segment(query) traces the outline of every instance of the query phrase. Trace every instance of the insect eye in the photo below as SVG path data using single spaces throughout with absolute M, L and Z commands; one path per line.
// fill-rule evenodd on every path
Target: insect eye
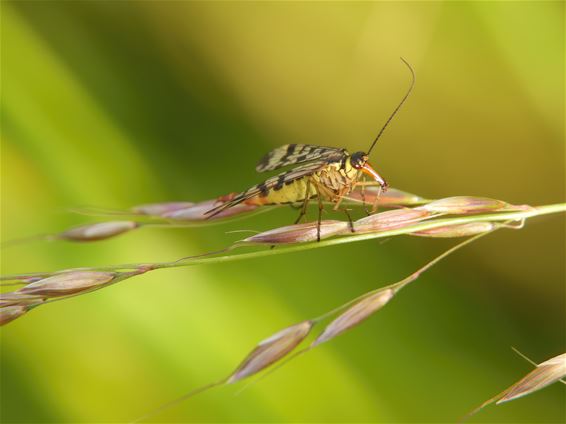
M 356 169 L 358 169 L 362 168 L 364 164 L 367 160 L 367 156 L 365 153 L 361 152 L 355 152 L 351 157 L 351 162 L 352 166 Z

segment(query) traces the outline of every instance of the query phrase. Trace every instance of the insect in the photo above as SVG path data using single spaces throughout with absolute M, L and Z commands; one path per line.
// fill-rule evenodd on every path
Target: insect
M 377 135 L 367 152 L 360 151 L 350 154 L 346 149 L 303 144 L 287 144 L 270 151 L 257 164 L 256 171 L 261 172 L 272 171 L 290 165 L 301 164 L 301 165 L 274 176 L 230 198 L 223 203 L 206 212 L 209 218 L 241 203 L 256 205 L 300 204 L 301 212 L 295 223 L 299 222 L 305 214 L 310 200 L 316 198 L 319 206 L 317 233 L 317 240 L 320 241 L 320 224 L 324 207 L 323 201 L 334 203 L 334 210 L 342 210 L 347 214 L 350 224 L 350 229 L 354 232 L 352 221 L 347 208 L 340 208 L 343 198 L 358 186 L 362 189 L 368 185 L 378 185 L 381 191 L 387 190 L 387 183 L 368 162 L 369 156 L 385 129 L 411 93 L 415 82 L 415 74 L 410 65 L 401 58 L 411 72 L 412 79 L 409 89 Z M 363 181 L 364 176 L 370 177 L 370 181 Z

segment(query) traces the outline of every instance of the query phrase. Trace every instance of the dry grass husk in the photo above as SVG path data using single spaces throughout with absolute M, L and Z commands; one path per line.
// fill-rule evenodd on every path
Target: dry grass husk
M 484 403 L 464 417 L 468 418 L 487 406 L 494 403 L 497 405 L 514 400 L 529 395 L 550 385 L 566 377 L 566 353 L 562 353 L 539 364 L 535 364 L 536 368 L 530 372 L 521 379 L 506 389 Z
M 45 303 L 49 303 L 57 297 L 62 299 L 109 285 L 146 272 L 159 269 L 238 260 L 305 250 L 357 241 L 402 235 L 454 238 L 489 232 L 508 221 L 522 222 L 531 217 L 551 213 L 566 211 L 566 204 L 551 205 L 535 208 L 528 206 L 515 206 L 497 200 L 464 196 L 437 200 L 412 208 L 405 208 L 377 213 L 361 219 L 353 223 L 356 232 L 352 233 L 349 223 L 342 221 L 323 221 L 321 228 L 321 241 L 317 243 L 317 222 L 286 226 L 260 233 L 235 243 L 222 250 L 197 256 L 182 258 L 177 261 L 147 264 L 130 264 L 96 268 L 87 268 L 49 273 L 31 273 L 0 277 L 4 286 L 18 284 L 23 286 L 16 293 L 41 295 L 45 297 Z M 69 272 L 106 272 L 115 273 L 113 278 L 108 281 L 85 283 L 79 274 L 67 281 L 68 286 L 64 286 L 63 280 Z M 274 250 L 263 250 L 240 254 L 230 254 L 232 250 L 249 244 L 288 245 L 288 247 Z M 177 211 L 187 211 L 184 206 L 164 204 L 159 206 L 151 205 L 149 209 L 162 207 L 168 210 L 180 207 Z M 49 289 L 44 287 L 41 292 L 37 290 L 47 282 L 54 286 Z M 477 210 L 489 210 L 490 214 L 480 214 Z M 14 305 L 14 299 L 9 304 L 1 303 L 0 307 Z M 200 213 L 204 210 L 198 203 L 188 207 L 199 206 Z M 407 194 L 405 201 L 415 197 Z M 59 288 L 54 288 L 55 281 L 60 283 Z

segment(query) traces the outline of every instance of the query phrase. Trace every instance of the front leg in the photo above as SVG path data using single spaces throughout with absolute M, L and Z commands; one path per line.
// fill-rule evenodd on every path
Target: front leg
M 347 215 L 350 229 L 352 233 L 355 232 L 353 221 L 350 214 L 348 209 L 346 208 L 340 208 L 340 205 L 345 195 L 351 191 L 351 187 L 345 187 L 339 191 L 335 198 L 336 200 L 336 204 L 334 207 L 334 211 L 341 210 Z
M 344 187 L 335 195 L 335 199 L 336 203 L 333 209 L 336 211 L 340 209 L 340 205 L 345 195 L 351 191 L 350 187 Z
M 324 205 L 322 201 L 321 191 L 318 184 L 315 183 L 314 186 L 316 190 L 317 194 L 318 204 L 319 214 L 318 212 L 317 231 L 317 242 L 320 242 L 321 238 L 321 229 L 322 213 L 324 209 Z
M 380 182 L 371 180 L 369 181 L 359 181 L 355 183 L 355 186 L 378 186 L 382 187 L 382 185 Z
M 378 207 L 378 203 L 381 195 L 383 191 L 383 187 L 381 186 L 379 186 L 378 191 L 373 204 L 372 209 L 372 213 L 374 213 L 377 211 Z
M 348 209 L 346 208 L 342 208 L 339 210 L 342 210 L 347 216 L 350 230 L 352 233 L 356 233 L 355 232 L 354 224 Z
M 359 186 L 360 188 L 362 200 L 365 212 L 369 215 L 376 212 L 378 207 L 378 203 L 381 195 L 386 188 L 378 182 L 374 181 L 358 181 L 353 185 L 352 190 Z M 365 186 L 378 186 L 377 193 L 375 197 L 374 201 L 372 205 L 371 213 L 367 210 L 365 200 Z
M 362 201 L 363 208 L 367 216 L 371 215 L 370 214 L 370 212 L 367 207 L 365 193 L 365 185 L 361 185 L 361 189 L 360 189 Z

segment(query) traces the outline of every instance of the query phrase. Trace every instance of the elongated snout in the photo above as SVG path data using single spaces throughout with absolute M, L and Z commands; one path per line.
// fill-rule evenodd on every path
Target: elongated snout
M 369 176 L 379 183 L 382 188 L 385 189 L 387 188 L 387 183 L 367 161 L 361 169 L 363 173 Z

